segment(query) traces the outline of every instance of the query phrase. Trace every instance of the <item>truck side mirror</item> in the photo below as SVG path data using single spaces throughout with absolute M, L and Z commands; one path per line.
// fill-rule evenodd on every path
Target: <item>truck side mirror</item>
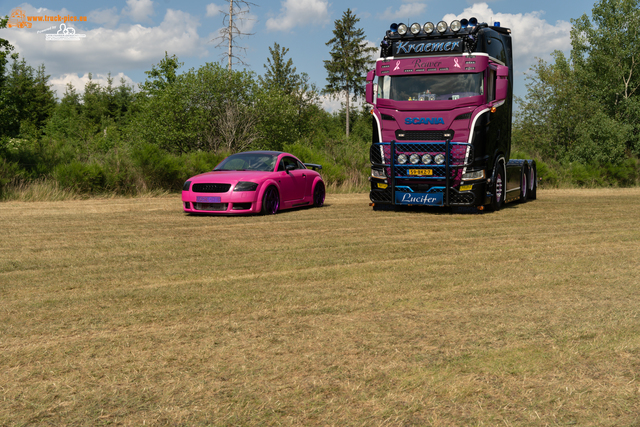
M 375 75 L 375 70 L 372 70 L 368 72 L 366 80 L 366 102 L 370 104 L 373 104 L 373 82 Z
M 509 71 L 508 67 L 498 65 L 496 72 L 496 100 L 498 101 L 506 99 L 508 92 L 508 87 L 509 83 L 508 78 Z

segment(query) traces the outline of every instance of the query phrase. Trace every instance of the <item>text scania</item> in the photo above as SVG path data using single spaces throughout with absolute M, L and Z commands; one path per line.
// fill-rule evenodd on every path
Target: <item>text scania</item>
M 413 125 L 422 124 L 429 124 L 434 125 L 441 124 L 445 124 L 443 118 L 406 118 L 405 120 L 405 124 L 410 125 L 415 124 Z
M 456 51 L 461 49 L 461 41 L 445 42 L 425 43 L 405 42 L 399 41 L 396 45 L 396 54 L 408 54 L 413 52 L 416 53 L 445 52 L 449 52 Z

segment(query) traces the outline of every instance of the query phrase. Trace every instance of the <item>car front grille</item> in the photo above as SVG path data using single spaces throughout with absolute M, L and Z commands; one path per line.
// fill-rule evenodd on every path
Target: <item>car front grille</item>
M 193 203 L 193 210 L 208 211 L 226 211 L 228 207 L 228 203 Z
M 225 193 L 229 191 L 231 184 L 207 183 L 194 183 L 192 187 L 192 191 L 198 193 Z

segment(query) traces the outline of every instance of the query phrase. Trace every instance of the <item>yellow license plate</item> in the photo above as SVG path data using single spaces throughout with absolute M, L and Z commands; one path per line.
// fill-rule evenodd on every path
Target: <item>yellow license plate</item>
M 378 182 L 377 187 L 382 189 L 386 189 L 388 186 L 387 184 L 379 183 Z
M 409 169 L 408 172 L 409 175 L 420 176 L 432 176 L 433 174 L 433 170 L 429 169 Z
M 471 190 L 473 186 L 471 185 L 465 185 L 460 187 L 460 191 L 467 191 Z

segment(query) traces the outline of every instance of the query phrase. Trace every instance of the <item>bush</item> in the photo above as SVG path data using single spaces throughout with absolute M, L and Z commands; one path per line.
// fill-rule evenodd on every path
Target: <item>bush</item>
M 80 193 L 96 194 L 105 191 L 106 175 L 101 165 L 97 163 L 91 163 L 87 164 L 76 161 L 70 162 L 72 163 L 57 166 L 54 171 L 54 177 L 59 184 L 64 188 Z

